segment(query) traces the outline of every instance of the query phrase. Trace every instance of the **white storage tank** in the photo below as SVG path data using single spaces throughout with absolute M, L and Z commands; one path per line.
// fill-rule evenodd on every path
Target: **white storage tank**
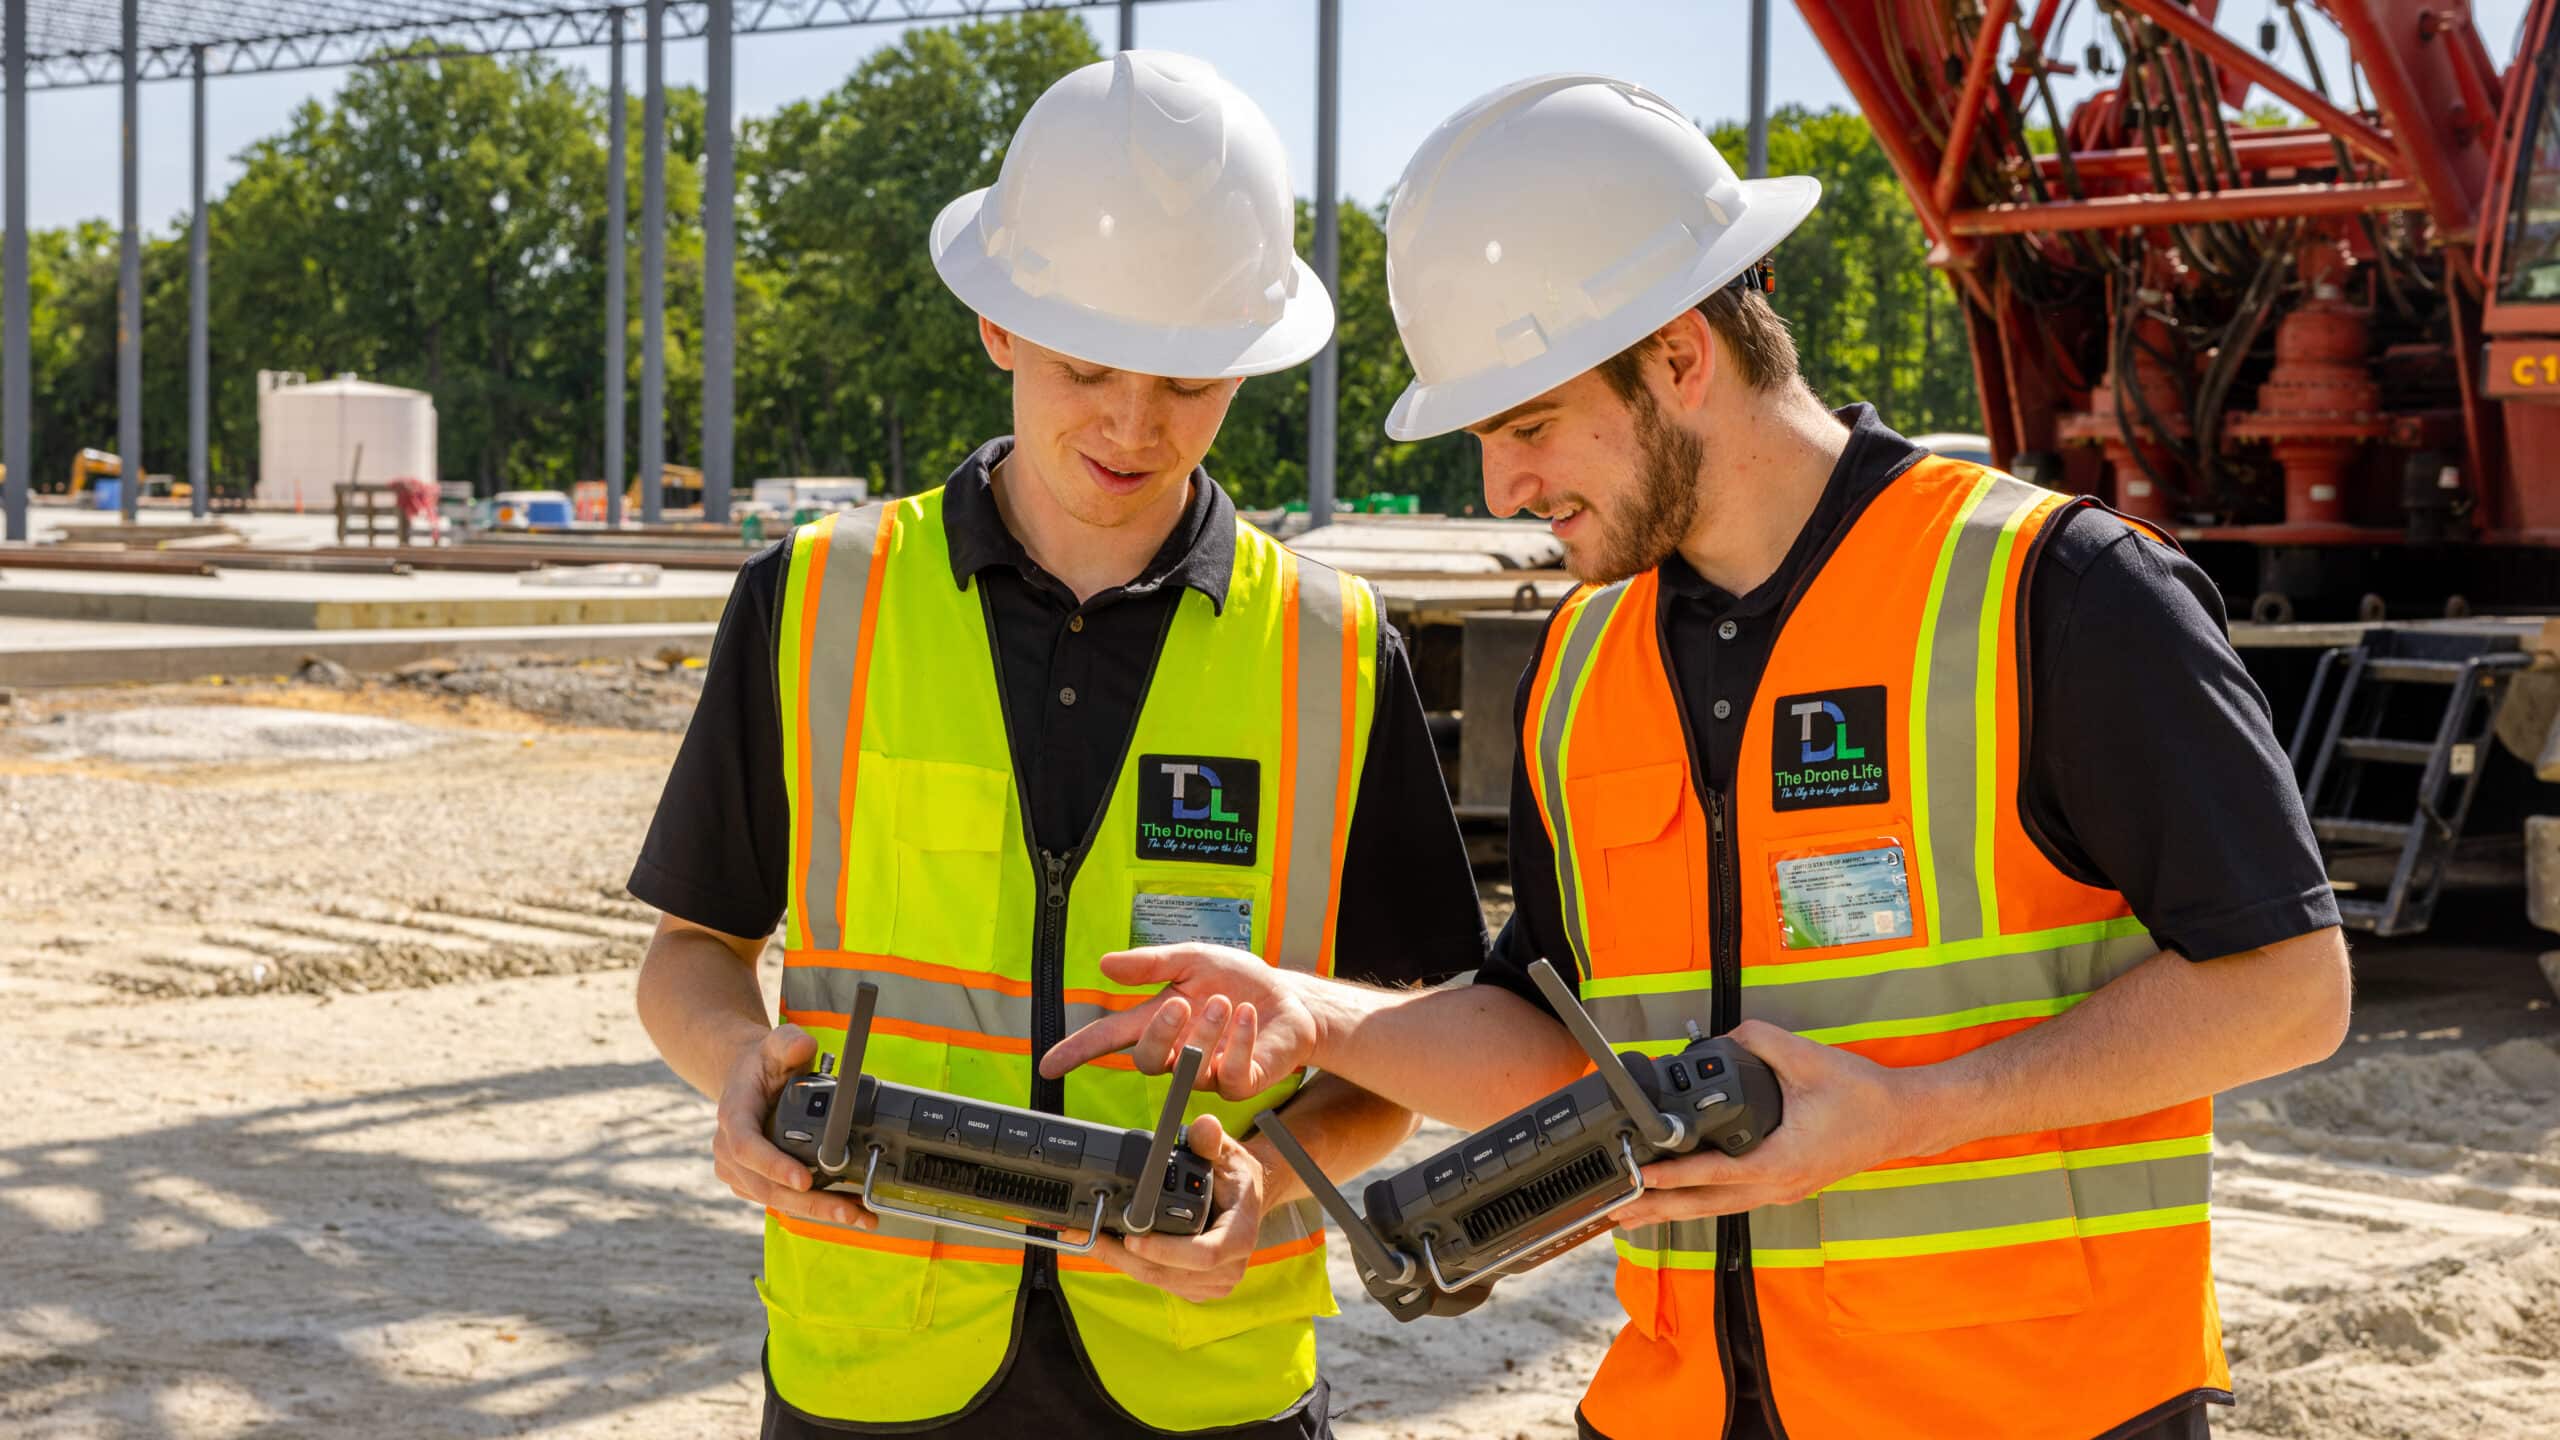
M 258 501 L 291 505 L 298 509 L 327 509 L 334 505 L 334 486 L 350 479 L 379 484 L 402 478 L 437 480 L 437 419 L 431 396 L 420 391 L 363 381 L 349 373 L 321 382 L 305 382 L 297 373 L 261 371 L 259 401 L 260 468 L 255 494 Z

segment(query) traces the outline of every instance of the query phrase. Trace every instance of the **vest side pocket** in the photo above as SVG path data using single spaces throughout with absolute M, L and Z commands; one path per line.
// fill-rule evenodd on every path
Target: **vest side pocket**
M 1822 1280 L 1827 1318 L 1833 1331 L 1843 1334 L 1913 1333 L 2077 1314 L 2091 1306 L 2092 1288 L 2067 1173 L 2058 1163 L 2048 1170 L 1922 1185 L 1825 1191 L 1818 1199 L 1823 1251 Z
M 1340 1313 L 1319 1251 L 1249 1268 L 1235 1290 L 1219 1301 L 1202 1305 L 1158 1291 L 1167 1312 L 1168 1332 L 1175 1349 L 1189 1351 L 1272 1325 L 1293 1324 Z
M 855 1247 L 803 1240 L 791 1247 L 781 1264 L 769 1254 L 766 1274 L 756 1279 L 756 1288 L 767 1309 L 769 1326 L 776 1334 L 791 1328 L 814 1333 L 802 1343 L 821 1350 L 832 1345 L 825 1332 L 920 1331 L 930 1322 L 934 1264 L 921 1257 L 879 1254 Z
M 1687 969 L 1692 961 L 1691 854 L 1679 817 L 1687 783 L 1684 767 L 1674 761 L 1570 777 L 1572 837 L 1585 885 L 1605 887 L 1606 895 L 1586 895 L 1583 907 L 1597 971 L 1605 976 Z

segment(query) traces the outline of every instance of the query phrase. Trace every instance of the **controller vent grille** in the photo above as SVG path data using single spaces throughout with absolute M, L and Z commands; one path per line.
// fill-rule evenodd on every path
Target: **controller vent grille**
M 1616 1172 L 1607 1149 L 1594 1147 L 1573 1161 L 1501 1195 L 1469 1212 L 1461 1223 L 1471 1243 L 1481 1246 L 1525 1223 L 1549 1213 L 1610 1182 Z
M 1032 1210 L 1063 1214 L 1071 1209 L 1073 1193 L 1069 1182 L 1030 1175 L 920 1151 L 910 1155 L 904 1179 L 916 1186 Z

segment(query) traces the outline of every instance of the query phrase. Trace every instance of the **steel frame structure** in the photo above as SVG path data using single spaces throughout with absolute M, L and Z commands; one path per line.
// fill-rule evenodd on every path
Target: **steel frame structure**
M 609 46 L 609 171 L 624 173 L 623 45 L 632 12 L 643 15 L 644 77 L 640 454 L 641 518 L 654 523 L 663 515 L 665 184 L 664 49 L 669 40 L 702 40 L 709 50 L 706 103 L 713 127 L 705 179 L 706 282 L 702 462 L 705 519 L 726 521 L 733 489 L 734 169 L 732 154 L 733 36 L 878 24 L 963 21 L 1042 10 L 1116 10 L 1119 49 L 1134 43 L 1136 0 L 379 0 L 23 0 L 0 0 L 0 217 L 7 225 L 0 257 L 0 527 L 9 541 L 26 540 L 33 474 L 26 206 L 26 97 L 31 91 L 117 83 L 123 90 L 118 370 L 121 513 L 132 521 L 149 472 L 142 446 L 140 235 L 136 189 L 139 85 L 182 78 L 192 86 L 188 455 L 191 507 L 199 517 L 209 510 L 205 91 L 209 78 L 398 61 Z M 608 248 L 602 398 L 609 520 L 621 523 L 625 241 Z M 1321 25 L 1318 170 L 1326 186 L 1336 173 L 1336 24 Z M 1310 408 L 1311 491 L 1331 495 L 1334 414 L 1325 405 Z M 1315 266 L 1329 289 L 1338 288 L 1334 247 L 1320 244 Z M 619 184 L 608 199 L 609 227 L 625 235 Z
M 26 540 L 32 452 L 26 203 L 26 97 L 31 90 L 117 84 L 123 88 L 121 259 L 118 356 L 121 512 L 132 521 L 149 471 L 142 452 L 140 234 L 135 187 L 139 84 L 184 77 L 192 85 L 188 473 L 193 512 L 201 518 L 209 508 L 205 90 L 209 78 L 374 63 L 610 46 L 609 170 L 624 175 L 623 49 L 630 13 L 645 17 L 639 478 L 643 522 L 661 520 L 664 417 L 664 46 L 670 38 L 707 43 L 710 138 L 705 178 L 706 265 L 701 453 L 705 519 L 726 521 L 732 493 L 734 290 L 733 40 L 736 35 L 977 19 L 1032 11 L 1116 9 L 1118 49 L 1134 46 L 1136 0 L 42 0 L 0 0 L 0 219 L 7 227 L 0 252 L 0 514 L 8 541 Z M 1339 0 L 1316 0 L 1317 108 L 1314 268 L 1330 293 L 1338 293 Z M 609 521 L 622 522 L 624 243 L 608 247 L 602 403 Z M 1330 345 L 1313 362 L 1308 441 L 1309 523 L 1327 524 L 1335 491 L 1339 353 Z M 1766 168 L 1766 0 L 1753 0 L 1749 130 L 1752 174 Z M 623 234 L 621 184 L 609 198 L 609 228 Z M 2059 0 L 2040 0 L 2045 24 Z

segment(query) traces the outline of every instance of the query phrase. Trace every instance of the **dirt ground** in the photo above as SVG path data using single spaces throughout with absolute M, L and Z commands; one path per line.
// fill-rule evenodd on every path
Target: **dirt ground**
M 694 676 L 674 657 L 639 665 L 428 667 L 390 684 L 314 672 L 305 682 L 24 694 L 0 714 L 0 1428 L 0 1437 L 753 1435 L 758 1408 L 757 1218 L 710 1176 L 707 1106 L 660 1066 L 630 1011 L 630 980 L 651 917 L 619 889 L 674 747 Z M 2215 1249 L 2241 1404 L 2219 1428 L 2239 1437 L 2545 1437 L 2560 1433 L 2560 1024 L 2526 932 L 2456 918 L 2448 938 L 2360 947 L 2357 1030 L 2338 1058 L 2224 1101 Z M 1469 1321 L 1399 1327 L 1363 1300 L 1335 1246 L 1343 1315 L 1321 1326 L 1346 1440 L 1572 1435 L 1572 1401 L 1615 1327 L 1601 1248 L 1508 1283 Z

